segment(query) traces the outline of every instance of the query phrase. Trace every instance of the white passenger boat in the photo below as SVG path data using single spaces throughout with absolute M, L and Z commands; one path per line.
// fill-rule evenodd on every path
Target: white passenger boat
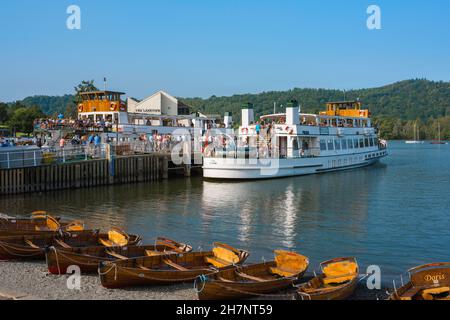
M 205 154 L 203 170 L 204 177 L 210 179 L 264 179 L 320 173 L 357 168 L 372 165 L 387 155 L 387 142 L 379 139 L 377 131 L 372 125 L 369 111 L 361 109 L 360 101 L 340 102 L 332 102 L 327 104 L 327 111 L 316 114 L 301 114 L 297 101 L 291 101 L 286 109 L 286 113 L 269 115 L 261 117 L 259 121 L 255 122 L 253 108 L 251 104 L 244 106 L 242 112 L 242 124 L 236 137 L 228 137 L 217 139 L 216 143 L 208 147 Z

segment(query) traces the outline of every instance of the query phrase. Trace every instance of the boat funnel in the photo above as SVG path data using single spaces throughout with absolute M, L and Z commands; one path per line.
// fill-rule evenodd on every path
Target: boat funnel
M 232 128 L 233 124 L 233 120 L 232 113 L 230 112 L 225 112 L 224 119 L 225 128 Z
M 254 115 L 253 104 L 251 103 L 247 103 L 242 106 L 242 127 L 249 127 L 253 122 L 254 124 Z
M 300 118 L 299 116 L 300 112 L 300 108 L 298 103 L 296 100 L 292 100 L 287 104 L 286 111 L 286 124 L 289 125 L 296 125 L 300 124 Z

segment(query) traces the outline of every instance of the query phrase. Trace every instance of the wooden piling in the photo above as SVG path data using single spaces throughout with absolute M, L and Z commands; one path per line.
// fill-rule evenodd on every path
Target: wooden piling
M 36 167 L 19 168 L 11 169 L 0 169 L 0 195 L 40 192 L 65 189 L 93 187 L 104 185 L 127 183 L 133 183 L 151 181 L 162 179 L 168 179 L 169 157 L 165 155 L 158 154 L 136 155 L 117 157 L 108 152 L 109 156 L 105 159 L 95 160 L 89 160 L 80 162 L 49 164 Z

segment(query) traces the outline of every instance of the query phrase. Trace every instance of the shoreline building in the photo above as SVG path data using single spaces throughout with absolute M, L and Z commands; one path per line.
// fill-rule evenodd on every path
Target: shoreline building
M 220 128 L 224 127 L 219 117 L 206 116 L 197 112 L 193 112 L 191 107 L 180 100 L 163 91 L 159 91 L 141 101 L 131 97 L 127 98 L 126 103 L 121 98 L 125 93 L 112 91 L 97 91 L 81 93 L 81 101 L 78 107 L 78 120 L 91 123 L 105 125 L 105 127 L 110 127 L 112 132 L 108 132 L 108 137 L 113 140 L 117 137 L 117 133 L 121 134 L 120 139 L 126 138 L 131 139 L 143 134 L 174 134 L 176 130 L 181 128 L 188 129 L 192 135 L 194 129 L 205 130 L 209 128 Z

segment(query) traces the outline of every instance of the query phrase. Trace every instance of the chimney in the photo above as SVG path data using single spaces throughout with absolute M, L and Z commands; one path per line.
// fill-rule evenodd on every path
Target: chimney
M 251 123 L 254 123 L 254 115 L 253 104 L 251 103 L 247 103 L 242 106 L 242 127 L 249 127 Z
M 299 116 L 300 112 L 300 108 L 298 103 L 296 100 L 292 100 L 287 104 L 286 111 L 286 124 L 289 125 L 296 125 L 300 124 L 300 118 Z
M 224 119 L 225 128 L 232 128 L 233 124 L 233 122 L 232 113 L 230 112 L 225 112 Z

